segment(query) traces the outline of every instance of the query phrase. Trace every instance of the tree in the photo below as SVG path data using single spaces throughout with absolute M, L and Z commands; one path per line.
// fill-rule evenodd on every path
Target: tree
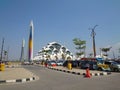
M 79 51 L 76 53 L 77 57 L 79 57 L 84 54 L 85 54 L 86 45 L 86 41 L 84 40 L 80 40 L 79 38 L 75 38 L 74 37 L 73 42 L 76 46 L 76 49 Z
M 101 48 L 102 51 L 106 53 L 103 55 L 108 56 L 107 52 L 111 50 L 109 49 L 113 48 L 111 47 L 107 48 Z
M 89 57 L 92 57 L 93 55 L 93 53 L 91 53 L 90 52 Z

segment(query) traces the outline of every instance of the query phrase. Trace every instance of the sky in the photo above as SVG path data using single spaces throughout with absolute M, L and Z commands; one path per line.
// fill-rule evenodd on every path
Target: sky
M 54 41 L 59 43 L 66 47 L 74 54 L 76 53 L 75 45 L 73 43 L 73 39 L 75 38 L 79 38 L 82 40 L 86 40 L 86 53 L 88 54 L 92 52 L 92 43 L 91 30 L 95 25 L 99 25 L 95 28 L 95 32 L 96 34 L 95 39 L 97 55 L 100 54 L 100 48 L 111 47 L 112 47 L 109 53 L 108 53 L 110 57 L 113 57 L 113 53 L 115 54 L 116 58 L 120 55 L 119 51 L 120 45 L 120 0 L 0 0 L 0 50 L 1 52 L 2 42 L 3 37 L 5 39 L 4 44 L 4 50 L 8 50 L 9 59 L 13 60 L 21 58 L 20 57 L 22 42 L 22 40 L 25 39 L 25 54 L 27 57 L 28 40 L 30 28 L 30 22 L 32 19 L 34 26 L 34 56 L 36 55 L 39 50 L 40 50 L 49 43 Z

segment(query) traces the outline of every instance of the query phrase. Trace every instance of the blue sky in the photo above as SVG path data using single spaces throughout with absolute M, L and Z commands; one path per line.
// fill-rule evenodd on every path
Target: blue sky
M 67 47 L 73 54 L 76 52 L 75 47 L 72 40 L 75 38 L 79 38 L 82 40 L 86 40 L 87 44 L 86 53 L 88 54 L 92 52 L 92 39 L 90 35 L 92 31 L 88 28 L 92 28 L 96 25 L 98 25 L 95 30 L 96 34 L 96 44 L 97 54 L 99 54 L 99 48 L 107 47 L 108 46 L 112 46 L 111 52 L 108 53 L 112 56 L 112 52 L 114 52 L 117 58 L 118 54 L 118 48 L 120 48 L 120 0 L 0 0 L 0 49 L 1 47 L 2 40 L 3 36 L 5 38 L 4 49 L 8 49 L 9 46 L 9 58 L 12 59 L 18 59 L 20 58 L 21 46 L 23 37 L 24 38 L 26 42 L 25 47 L 25 53 L 27 53 L 28 40 L 29 30 L 29 25 L 31 20 L 33 20 L 34 28 L 34 55 L 44 46 L 51 42 L 55 41 Z

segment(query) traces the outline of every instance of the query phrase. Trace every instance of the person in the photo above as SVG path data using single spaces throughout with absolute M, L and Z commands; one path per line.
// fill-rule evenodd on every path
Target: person
M 48 63 L 47 64 L 47 59 L 45 62 L 45 66 L 47 67 Z
M 90 66 L 87 62 L 86 67 L 86 69 L 89 69 Z
M 86 67 L 86 73 L 85 77 L 90 78 L 91 77 L 89 69 L 90 66 L 87 62 Z

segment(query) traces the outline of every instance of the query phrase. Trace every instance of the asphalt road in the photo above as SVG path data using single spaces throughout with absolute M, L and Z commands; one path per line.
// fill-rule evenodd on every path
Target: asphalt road
M 96 76 L 89 78 L 85 78 L 81 75 L 76 75 L 62 72 L 56 71 L 50 69 L 42 68 L 44 67 L 32 66 L 27 66 L 24 68 L 26 68 L 38 76 L 39 76 L 39 80 L 34 81 L 25 83 L 13 84 L 9 84 L 5 85 L 7 84 L 0 85 L 0 90 L 120 90 L 120 73 L 113 73 L 112 75 L 104 76 Z

